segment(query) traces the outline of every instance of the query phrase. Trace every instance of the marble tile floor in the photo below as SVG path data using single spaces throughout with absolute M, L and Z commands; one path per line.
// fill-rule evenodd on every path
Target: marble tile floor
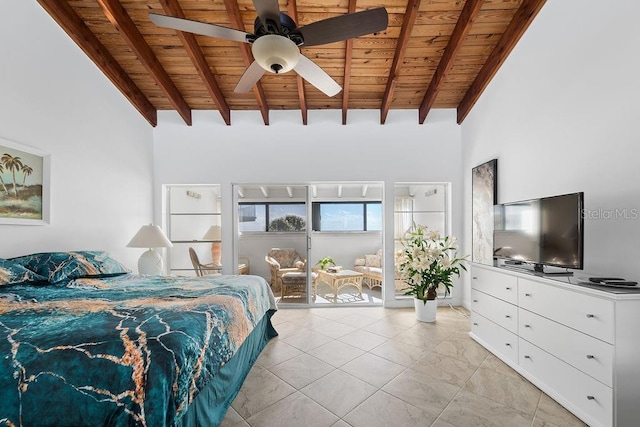
M 415 321 L 413 309 L 387 309 L 380 307 L 328 307 L 301 309 L 281 309 L 273 316 L 273 323 L 280 336 L 271 340 L 254 365 L 222 423 L 222 427 L 298 427 L 334 426 L 339 427 L 415 426 L 452 427 L 490 426 L 505 427 L 564 427 L 586 425 L 469 337 L 470 323 L 467 309 L 456 307 L 439 307 L 435 325 Z

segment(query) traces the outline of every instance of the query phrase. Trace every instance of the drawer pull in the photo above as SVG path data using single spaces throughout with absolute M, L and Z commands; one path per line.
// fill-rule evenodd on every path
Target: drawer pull
M 505 318 L 511 318 L 511 316 L 509 315 L 505 315 Z
M 531 359 L 530 356 L 526 355 L 524 355 L 524 358 L 527 359 Z
M 586 355 L 586 358 L 589 359 L 595 359 L 595 356 L 593 355 Z
M 511 344 L 509 343 L 505 343 L 506 346 L 511 347 Z
M 524 326 L 525 328 L 529 328 L 532 327 L 528 324 L 525 324 Z
M 506 290 L 511 290 L 511 287 L 506 287 Z
M 590 395 L 588 395 L 587 398 L 589 400 L 595 400 L 595 397 Z
M 473 280 L 477 280 L 477 276 L 473 276 L 473 278 L 472 276 Z
M 525 293 L 525 297 L 531 297 L 531 294 L 529 293 Z
M 589 318 L 593 318 L 596 317 L 592 314 L 586 314 L 586 317 Z
M 476 303 L 479 301 L 476 299 L 474 299 L 473 302 Z
M 478 323 L 474 322 L 473 324 L 474 326 L 478 326 Z

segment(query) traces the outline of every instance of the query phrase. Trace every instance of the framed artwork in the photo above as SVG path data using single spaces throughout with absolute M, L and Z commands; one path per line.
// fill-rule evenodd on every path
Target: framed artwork
M 493 206 L 497 200 L 497 158 L 472 168 L 472 262 L 493 265 Z
M 0 224 L 29 225 L 41 225 L 49 223 L 50 217 L 50 211 L 49 200 L 50 158 L 48 154 L 34 148 L 0 138 Z

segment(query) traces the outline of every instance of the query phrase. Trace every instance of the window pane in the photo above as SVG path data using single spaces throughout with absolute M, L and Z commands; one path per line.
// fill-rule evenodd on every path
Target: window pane
M 220 215 L 196 215 L 178 214 L 170 216 L 170 231 L 169 238 L 173 241 L 192 241 L 201 240 L 211 225 L 220 225 Z
M 170 186 L 169 191 L 171 214 L 184 213 L 220 213 L 220 190 L 219 186 Z
M 268 204 L 269 212 L 269 224 L 268 231 L 306 231 L 306 204 Z
M 239 212 L 239 231 L 241 232 L 266 231 L 266 212 L 265 205 L 261 204 L 240 204 L 238 208 Z
M 364 230 L 363 203 L 357 203 L 353 204 L 347 203 L 320 203 L 320 230 L 325 231 L 360 231 Z
M 382 231 L 382 207 L 381 203 L 367 203 L 367 231 Z
M 405 233 L 413 224 L 426 226 L 432 230 L 440 232 L 443 237 L 447 230 L 447 196 L 448 188 L 446 184 L 436 183 L 407 183 L 395 185 L 394 216 L 394 249 L 398 252 L 402 247 L 401 239 Z M 395 285 L 395 294 L 397 298 L 403 298 L 405 283 L 397 277 Z

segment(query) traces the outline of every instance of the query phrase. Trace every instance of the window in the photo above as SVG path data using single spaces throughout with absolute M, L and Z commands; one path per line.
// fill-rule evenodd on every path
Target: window
M 212 263 L 214 256 L 212 245 L 213 241 L 207 239 L 206 235 L 211 226 L 221 226 L 221 200 L 220 195 L 221 191 L 219 185 L 167 185 L 166 190 L 166 226 L 167 234 L 173 245 L 168 251 L 168 259 L 170 274 L 183 275 L 195 275 L 194 267 L 189 256 L 189 248 L 194 248 L 202 264 Z
M 394 235 L 395 251 L 402 249 L 401 240 L 408 229 L 414 224 L 424 225 L 435 231 L 439 232 L 443 235 L 447 234 L 449 213 L 447 210 L 449 186 L 443 183 L 395 183 L 394 217 Z M 405 284 L 396 276 L 395 291 L 396 298 L 409 298 L 404 296 Z
M 238 203 L 239 223 L 239 232 L 302 232 L 306 231 L 307 216 L 306 211 L 306 205 L 303 203 Z
M 381 202 L 315 202 L 312 204 L 313 220 L 313 231 L 335 231 L 339 232 L 344 231 L 382 231 L 382 206 Z

